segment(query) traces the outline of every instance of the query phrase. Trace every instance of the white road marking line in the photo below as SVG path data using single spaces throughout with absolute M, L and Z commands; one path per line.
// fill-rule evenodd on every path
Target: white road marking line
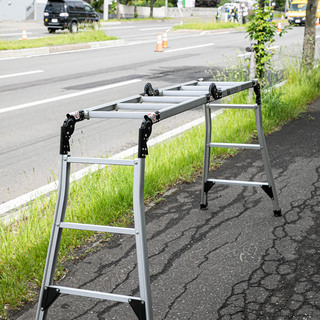
M 7 202 L 0 205 L 0 217 L 5 223 L 9 223 L 13 219 L 17 219 L 20 213 L 18 212 L 11 215 L 6 215 L 6 213 L 12 210 L 16 209 L 41 196 L 57 189 L 58 185 L 58 180 L 39 188 Z M 205 122 L 205 116 L 195 120 L 172 130 L 166 133 L 152 139 L 147 142 L 149 147 L 160 143 L 169 139 Z M 70 183 L 80 179 L 88 174 L 96 171 L 104 166 L 99 165 L 95 164 L 95 165 L 90 166 L 76 172 L 71 175 Z M 117 154 L 108 159 L 116 159 L 116 160 L 128 158 L 138 153 L 138 146 L 136 146 L 131 148 Z M 224 109 L 212 112 L 212 119 L 213 119 L 224 111 L 222 110 Z
M 9 36 L 13 36 L 20 35 L 21 36 L 22 35 L 22 31 L 19 33 L 10 33 L 6 34 L 0 33 L 0 37 Z M 33 34 L 31 32 L 27 32 L 27 35 Z
M 245 54 L 240 54 L 236 56 L 238 57 L 243 57 L 251 55 L 251 53 L 243 53 Z
M 176 49 L 171 49 L 163 51 L 166 53 L 169 53 L 178 51 L 189 50 L 205 47 L 212 46 L 215 44 L 213 43 L 209 43 L 207 44 L 201 45 L 189 47 L 180 48 Z
M 131 29 L 135 27 L 133 26 L 124 26 L 120 27 L 122 26 L 116 27 L 106 27 L 108 26 L 104 27 L 106 26 L 99 28 L 101 29 L 107 30 L 116 29 Z
M 35 70 L 33 71 L 32 71 L 20 73 L 11 74 L 5 75 L 0 76 L 0 79 L 8 78 L 12 77 L 21 76 L 32 74 L 44 72 L 43 70 Z
M 171 27 L 167 27 L 161 26 L 161 27 L 145 28 L 139 29 L 139 31 L 143 31 L 158 30 L 165 30 L 169 31 L 167 30 L 171 29 Z
M 46 99 L 32 102 L 14 106 L 1 109 L 0 108 L 0 113 L 3 113 L 31 107 L 43 104 L 71 98 L 87 94 L 89 94 L 100 91 L 115 88 L 117 87 L 135 83 L 142 81 L 141 79 L 132 79 L 134 80 L 130 80 L 113 84 L 103 86 L 91 89 L 80 91 L 82 92 L 77 92 L 61 96 Z

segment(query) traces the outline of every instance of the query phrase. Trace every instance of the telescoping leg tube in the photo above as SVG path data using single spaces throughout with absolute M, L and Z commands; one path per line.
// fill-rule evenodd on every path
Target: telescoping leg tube
M 144 205 L 144 182 L 145 160 L 144 158 L 135 159 L 134 172 L 133 199 L 133 205 L 136 236 L 136 247 L 138 267 L 140 295 L 141 301 L 134 301 L 132 298 L 129 302 L 134 311 L 139 319 L 153 320 L 150 278 L 148 257 L 146 229 Z
M 272 172 L 272 171 L 268 154 L 267 145 L 265 139 L 263 128 L 262 119 L 261 108 L 260 87 L 257 83 L 255 87 L 254 85 L 254 89 L 256 96 L 256 102 L 258 107 L 255 110 L 256 127 L 258 136 L 259 143 L 261 147 L 261 151 L 265 170 L 268 183 L 268 186 L 262 186 L 263 190 L 268 194 L 272 201 L 274 214 L 276 216 L 281 216 L 281 211 L 278 200 L 277 193 Z
M 212 127 L 211 116 L 211 112 L 210 108 L 206 105 L 205 106 L 205 137 L 204 158 L 203 171 L 202 184 L 201 197 L 200 208 L 203 209 L 207 209 L 208 204 L 207 201 L 207 195 L 209 190 L 213 184 L 209 182 L 208 181 L 209 174 L 210 158 L 210 147 L 211 137 Z
M 70 163 L 67 162 L 68 155 L 61 155 L 61 163 L 59 184 L 57 201 L 54 216 L 54 218 L 51 235 L 48 250 L 41 289 L 40 293 L 39 302 L 37 307 L 36 320 L 46 319 L 46 315 L 49 307 L 56 299 L 60 294 L 58 290 L 49 288 L 49 285 L 53 284 L 53 282 L 61 238 L 62 230 L 59 226 L 60 222 L 64 220 L 64 219 L 68 197 L 70 170 Z

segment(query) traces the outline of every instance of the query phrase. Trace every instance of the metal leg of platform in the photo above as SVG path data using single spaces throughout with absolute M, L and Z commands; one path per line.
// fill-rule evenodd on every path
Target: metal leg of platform
M 263 130 L 261 108 L 260 88 L 258 82 L 253 82 L 253 86 L 256 96 L 256 104 L 252 105 L 222 104 L 207 104 L 205 109 L 206 129 L 205 140 L 204 155 L 203 174 L 201 194 L 200 207 L 202 209 L 206 209 L 208 205 L 207 196 L 210 189 L 216 184 L 223 184 L 236 185 L 261 187 L 272 200 L 274 215 L 277 216 L 281 216 L 281 210 L 279 204 L 275 185 L 272 173 L 267 147 Z M 244 181 L 213 179 L 209 179 L 210 151 L 212 147 L 234 148 L 247 149 L 253 149 L 261 151 L 267 182 Z M 258 136 L 259 144 L 220 143 L 211 143 L 211 125 L 211 113 L 210 108 L 246 109 L 250 109 L 255 111 L 255 119 L 257 132 Z
M 136 236 L 135 234 L 136 242 L 136 246 L 138 265 L 139 282 L 140 292 L 140 296 L 145 304 L 146 320 L 153 320 L 152 309 L 151 289 L 150 280 L 149 265 L 147 245 L 146 224 L 145 220 L 144 201 L 144 182 L 145 162 L 145 158 L 139 158 L 135 159 L 134 172 L 133 199 L 134 218 L 135 224 Z
M 203 209 L 207 209 L 208 204 L 207 201 L 207 193 L 208 195 L 207 183 L 209 175 L 210 157 L 210 150 L 211 150 L 210 146 L 212 130 L 211 110 L 210 109 L 206 104 L 205 107 L 205 139 L 204 154 L 203 171 L 202 184 L 201 197 L 200 208 Z
M 267 179 L 269 186 L 268 185 L 269 191 L 265 190 L 266 192 L 270 197 L 272 201 L 274 214 L 276 216 L 281 216 L 281 210 L 279 204 L 278 198 L 271 167 L 268 153 L 267 146 L 265 139 L 262 122 L 261 105 L 259 105 L 255 110 L 256 127 L 259 143 L 261 146 L 261 150 L 263 161 L 265 171 Z
M 46 319 L 46 316 L 49 305 L 46 305 L 46 300 L 50 305 L 50 298 L 48 298 L 48 289 L 49 285 L 53 283 L 54 276 L 60 244 L 62 232 L 62 228 L 59 228 L 60 222 L 64 220 L 65 215 L 69 189 L 70 165 L 67 161 L 68 156 L 62 154 L 61 158 L 60 171 L 60 175 L 57 199 L 52 228 L 51 234 L 43 277 L 42 286 L 40 292 L 39 302 L 37 307 L 36 320 Z

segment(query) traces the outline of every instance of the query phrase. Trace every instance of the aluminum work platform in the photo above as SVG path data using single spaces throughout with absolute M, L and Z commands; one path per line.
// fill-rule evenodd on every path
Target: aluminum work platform
M 211 82 L 197 80 L 165 88 L 160 90 L 153 88 L 150 83 L 145 84 L 144 93 L 124 99 L 91 108 L 73 112 L 68 114 L 61 128 L 61 139 L 60 146 L 61 164 L 57 202 L 49 245 L 40 295 L 37 309 L 36 320 L 46 319 L 48 309 L 61 294 L 75 295 L 127 303 L 129 303 L 139 320 L 152 320 L 153 318 L 145 218 L 144 205 L 144 193 L 145 159 L 148 154 L 148 139 L 152 132 L 152 126 L 163 120 L 191 109 L 201 106 L 205 107 L 205 116 L 206 132 L 204 146 L 204 157 L 203 176 L 200 205 L 201 209 L 207 209 L 207 194 L 215 184 L 225 184 L 261 187 L 271 199 L 275 216 L 281 216 L 281 211 L 278 200 L 262 126 L 260 87 L 257 80 L 245 82 Z M 63 229 L 89 230 L 98 232 L 117 233 L 135 236 L 140 296 L 124 295 L 59 286 L 53 283 L 60 243 Z M 92 225 L 69 222 L 64 222 L 67 204 L 69 187 L 70 167 L 72 163 L 131 166 L 134 168 L 133 177 L 133 207 L 134 223 L 133 227 L 124 228 L 100 225 Z M 76 122 L 92 118 L 115 119 L 141 119 L 142 123 L 139 129 L 138 154 L 134 160 L 119 160 L 95 158 L 73 157 L 69 154 L 70 150 L 69 141 L 75 129 Z M 214 147 L 225 148 L 241 148 L 261 150 L 267 182 L 209 179 L 210 151 Z M 212 108 L 226 108 L 249 109 L 254 110 L 259 144 L 244 144 L 217 142 L 211 142 L 211 112 Z M 252 88 L 256 96 L 256 103 L 239 105 L 233 104 L 218 104 L 213 102 L 222 98 Z

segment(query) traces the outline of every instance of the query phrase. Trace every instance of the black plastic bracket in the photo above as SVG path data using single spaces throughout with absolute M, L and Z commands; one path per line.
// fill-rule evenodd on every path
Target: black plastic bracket
M 281 209 L 279 210 L 274 210 L 274 216 L 279 217 L 283 216 L 282 215 Z
M 145 115 L 144 118 L 145 119 L 142 123 L 141 127 L 139 128 L 139 132 L 138 151 L 138 158 L 144 158 L 148 155 L 148 151 L 147 142 L 152 132 L 152 127 L 153 123 L 152 119 Z
M 159 90 L 157 88 L 153 88 L 151 84 L 152 83 L 147 83 L 144 88 L 144 95 L 147 96 L 159 96 L 160 94 Z
M 260 85 L 257 80 L 253 80 L 252 82 L 254 91 L 256 96 L 256 103 L 257 105 L 261 105 L 261 94 Z
M 210 88 L 209 86 L 209 91 L 214 100 L 217 100 L 222 98 L 222 91 L 218 89 L 215 83 L 211 83 Z
M 85 114 L 83 110 L 75 112 L 68 114 L 67 113 L 67 117 L 64 121 L 63 125 L 61 126 L 60 145 L 60 154 L 63 155 L 67 155 L 70 150 L 70 146 L 69 141 L 74 131 L 76 122 L 81 121 L 85 119 Z
M 216 182 L 210 181 L 206 181 L 204 185 L 204 193 L 206 193 L 207 194 L 211 188 L 212 188 L 215 183 Z M 200 209 L 202 210 L 206 210 L 208 206 L 208 205 L 207 201 L 206 203 L 200 203 Z
M 131 299 L 129 299 L 129 303 L 134 312 L 135 313 L 139 320 L 146 320 L 146 316 L 145 303 L 143 300 Z
M 208 203 L 202 204 L 201 202 L 200 204 L 200 209 L 203 210 L 207 210 L 208 208 Z
M 262 185 L 261 187 L 272 200 L 274 199 L 272 187 L 269 185 Z
M 204 192 L 207 193 L 208 193 L 215 183 L 216 182 L 210 181 L 206 181 L 204 185 Z
M 47 287 L 44 288 L 44 293 L 43 298 L 41 304 L 41 310 L 44 311 L 50 307 L 59 296 L 60 294 L 60 290 L 55 288 Z

